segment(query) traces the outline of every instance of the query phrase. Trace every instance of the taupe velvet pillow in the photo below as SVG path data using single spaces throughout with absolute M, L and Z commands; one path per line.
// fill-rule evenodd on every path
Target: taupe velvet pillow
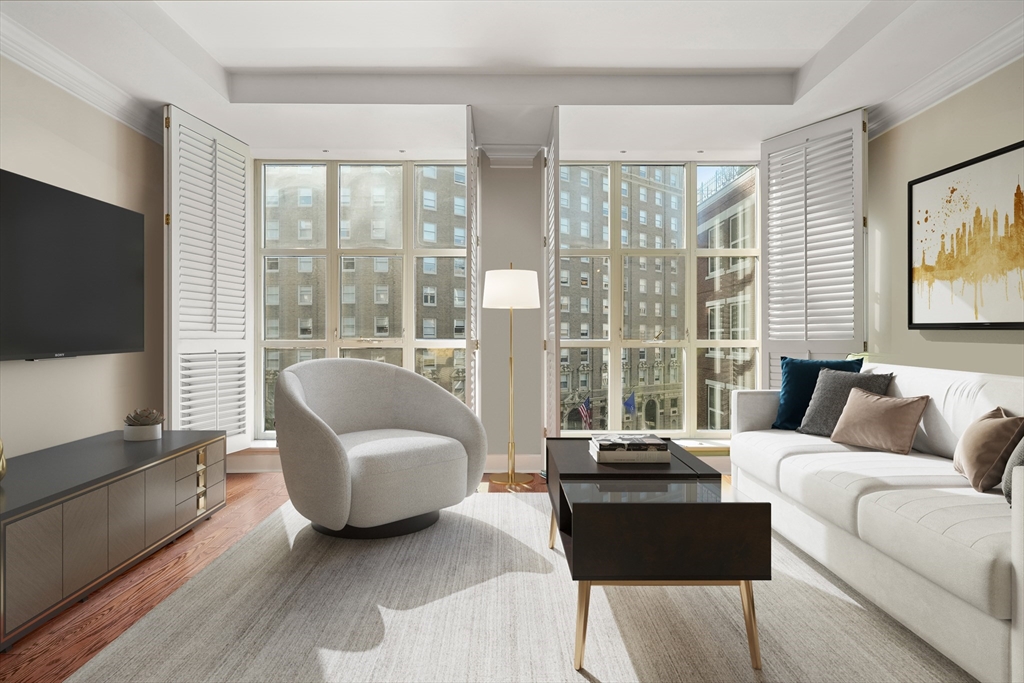
M 1024 439 L 1022 439 L 1011 454 L 1004 470 L 1002 481 L 1002 489 L 1007 502 L 1012 505 L 1012 472 L 1015 467 L 1024 466 Z
M 1014 449 L 1024 436 L 1024 417 L 1009 416 L 1000 406 L 982 416 L 965 430 L 958 443 L 954 453 L 954 469 L 966 477 L 974 489 L 980 492 L 986 491 L 999 485 L 1007 462 Z
M 908 398 L 898 398 L 874 394 L 855 387 L 851 389 L 848 401 L 831 436 L 833 442 L 904 454 L 910 453 L 919 423 L 929 400 L 928 396 Z

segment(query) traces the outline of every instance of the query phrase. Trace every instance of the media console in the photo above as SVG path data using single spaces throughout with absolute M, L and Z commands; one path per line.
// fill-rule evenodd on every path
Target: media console
M 8 475 L 0 483 L 0 652 L 14 642 L 224 507 L 226 438 L 224 431 L 165 431 L 161 440 L 127 443 L 119 430 L 8 459 Z

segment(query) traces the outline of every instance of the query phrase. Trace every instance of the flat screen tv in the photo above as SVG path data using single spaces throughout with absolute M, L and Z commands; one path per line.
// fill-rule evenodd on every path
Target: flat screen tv
M 45 359 L 86 355 L 137 352 L 144 351 L 144 215 L 0 169 L 0 361 Z

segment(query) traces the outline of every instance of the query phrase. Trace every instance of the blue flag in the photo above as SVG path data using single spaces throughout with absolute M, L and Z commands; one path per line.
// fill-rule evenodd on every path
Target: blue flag
M 635 391 L 630 393 L 630 395 L 623 403 L 624 407 L 632 414 L 636 414 L 636 406 Z

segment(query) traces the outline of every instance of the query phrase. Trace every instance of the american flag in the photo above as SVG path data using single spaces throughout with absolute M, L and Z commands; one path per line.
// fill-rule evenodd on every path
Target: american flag
M 584 429 L 591 429 L 592 425 L 592 417 L 590 396 L 582 403 L 578 408 L 582 421 Z

